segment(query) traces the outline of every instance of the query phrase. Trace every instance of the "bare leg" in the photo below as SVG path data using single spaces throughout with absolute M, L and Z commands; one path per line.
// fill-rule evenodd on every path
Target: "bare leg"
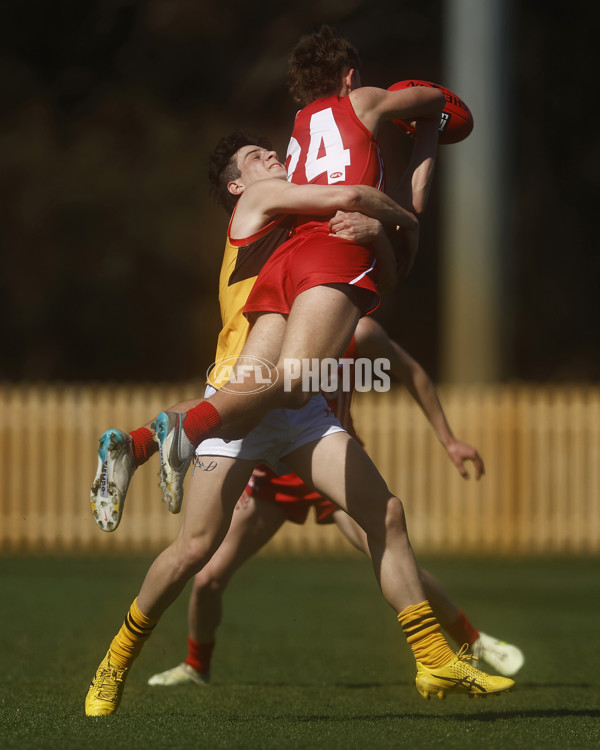
M 230 524 L 234 508 L 254 467 L 253 462 L 229 458 L 205 457 L 205 464 L 217 464 L 212 471 L 197 470 L 191 478 L 184 519 L 177 537 L 153 562 L 145 578 L 138 596 L 138 603 L 142 612 L 152 618 L 158 618 L 177 597 L 189 579 L 208 562 L 225 537 Z
M 428 571 L 421 569 L 421 575 L 427 598 L 431 605 L 441 625 L 446 629 L 456 623 L 459 616 L 459 610 L 439 580 Z
M 290 313 L 281 347 L 279 366 L 283 368 L 283 359 L 288 358 L 319 358 L 330 357 L 337 358 L 343 355 L 349 344 L 361 315 L 356 296 L 348 293 L 347 287 L 321 286 L 307 290 L 297 297 Z
M 352 337 L 360 316 L 360 309 L 356 302 L 360 292 L 346 286 L 338 288 L 333 286 L 318 286 L 301 293 L 295 300 L 287 320 L 279 314 L 265 314 L 258 317 L 251 331 L 235 371 L 237 383 L 231 383 L 210 398 L 210 403 L 219 413 L 222 425 L 213 435 L 229 439 L 243 437 L 267 411 L 276 408 L 295 408 L 305 405 L 312 394 L 303 392 L 301 378 L 293 381 L 289 390 L 285 389 L 286 366 L 290 360 L 319 360 L 325 357 L 337 358 L 343 355 Z M 252 357 L 259 357 L 274 363 L 271 373 L 274 386 L 265 390 L 258 390 L 256 381 L 251 373 L 240 378 L 241 367 L 252 363 Z
M 223 542 L 206 566 L 195 576 L 188 609 L 188 619 L 189 635 L 199 643 L 208 643 L 213 641 L 222 616 L 222 596 L 231 578 L 241 565 L 257 553 L 274 535 L 286 520 L 286 515 L 281 506 L 275 503 L 244 495 L 236 507 L 229 530 Z
M 340 509 L 335 511 L 333 515 L 334 521 L 337 527 L 349 542 L 359 551 L 369 557 L 370 555 L 367 536 L 363 529 L 344 511 Z
M 397 613 L 412 605 L 419 604 L 426 599 L 418 568 L 408 536 L 402 503 L 390 491 L 373 463 L 358 443 L 345 433 L 336 433 L 317 442 L 302 447 L 286 457 L 286 464 L 318 491 L 329 498 L 347 512 L 366 532 L 373 568 L 385 599 Z
M 451 598 L 441 582 L 433 574 L 420 567 L 420 575 L 426 597 L 442 627 L 446 628 L 455 624 L 459 616 L 459 611 L 457 606 Z M 345 511 L 339 510 L 334 513 L 334 520 L 337 526 L 343 534 L 354 547 L 368 556 L 369 552 L 367 536 L 363 530 Z

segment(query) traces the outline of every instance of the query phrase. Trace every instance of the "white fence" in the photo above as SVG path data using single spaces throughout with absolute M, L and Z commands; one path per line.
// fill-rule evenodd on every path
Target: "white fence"
M 456 436 L 478 447 L 486 463 L 486 476 L 479 482 L 462 480 L 416 405 L 404 391 L 356 396 L 354 418 L 367 449 L 391 487 L 405 502 L 411 539 L 418 554 L 598 554 L 600 550 L 600 386 L 559 387 L 504 385 L 480 387 L 440 388 L 442 400 Z M 176 385 L 96 386 L 24 385 L 0 386 L 0 550 L 4 553 L 40 553 L 154 552 L 172 541 L 181 519 L 166 512 L 157 483 L 158 460 L 154 456 L 133 478 L 121 526 L 112 535 L 99 531 L 91 517 L 88 496 L 96 465 L 97 437 L 111 425 L 128 431 L 150 420 L 169 404 L 203 393 L 201 382 Z M 287 523 L 266 549 L 275 553 L 346 553 L 351 549 L 334 527 L 317 527 L 311 522 L 302 527 Z

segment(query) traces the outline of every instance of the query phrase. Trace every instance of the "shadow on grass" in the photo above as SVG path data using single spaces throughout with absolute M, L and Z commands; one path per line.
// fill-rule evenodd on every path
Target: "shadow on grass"
M 578 688 L 586 690 L 599 688 L 597 683 L 581 682 L 564 682 L 544 683 L 522 682 L 518 681 L 515 689 L 508 692 L 527 690 L 532 691 L 550 689 Z M 362 690 L 396 688 L 409 689 L 414 688 L 414 682 L 390 682 L 372 681 L 374 682 L 331 683 L 331 687 L 337 689 Z M 235 687 L 242 688 L 248 687 L 275 688 L 310 688 L 314 687 L 314 683 L 283 681 L 272 682 L 260 681 L 246 681 L 235 683 Z M 227 685 L 215 683 L 218 688 L 227 687 L 231 688 L 232 684 Z M 187 690 L 189 686 L 182 686 L 182 689 Z
M 330 722 L 367 721 L 377 721 L 395 719 L 422 720 L 430 721 L 436 719 L 447 721 L 461 721 L 465 722 L 476 721 L 484 723 L 505 720 L 541 718 L 563 718 L 567 717 L 582 718 L 600 718 L 600 709 L 585 709 L 581 710 L 563 709 L 533 709 L 525 710 L 498 712 L 491 711 L 474 714 L 454 713 L 448 714 L 414 713 L 388 713 L 373 715 L 331 716 L 319 715 L 296 717 L 295 720 L 300 723 L 324 721 Z

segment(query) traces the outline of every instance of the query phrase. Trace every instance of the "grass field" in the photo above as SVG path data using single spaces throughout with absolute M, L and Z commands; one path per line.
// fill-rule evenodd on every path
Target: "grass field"
M 88 683 L 140 585 L 149 560 L 131 559 L 38 559 L 0 558 L 2 677 L 0 684 L 0 747 L 58 749 L 261 748 L 364 748 L 470 748 L 598 748 L 600 744 L 600 559 L 507 561 L 423 560 L 424 565 L 439 575 L 477 627 L 522 646 L 527 659 L 513 693 L 477 701 L 458 696 L 424 702 L 414 688 L 414 663 L 395 618 L 378 594 L 369 565 L 361 559 L 256 558 L 238 573 L 227 592 L 225 617 L 214 658 L 211 688 L 149 688 L 145 682 L 151 674 L 179 663 L 185 655 L 186 595 L 168 611 L 131 672 L 119 712 L 114 717 L 87 719 L 82 710 Z

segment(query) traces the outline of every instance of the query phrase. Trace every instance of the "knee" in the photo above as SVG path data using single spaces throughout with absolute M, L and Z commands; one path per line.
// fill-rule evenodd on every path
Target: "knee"
M 398 534 L 406 534 L 407 532 L 405 512 L 404 511 L 403 505 L 399 498 L 393 496 L 387 501 L 385 515 L 385 523 L 386 531 Z
M 380 498 L 379 502 L 370 504 L 361 514 L 356 517 L 357 522 L 361 525 L 370 540 L 378 539 L 384 543 L 392 537 L 398 538 L 407 535 L 406 521 L 403 506 L 398 497 L 391 495 L 386 498 Z
M 210 564 L 197 573 L 194 578 L 194 591 L 196 596 L 200 599 L 207 596 L 221 595 L 224 591 L 227 584 L 227 580 L 216 572 L 212 570 Z
M 182 539 L 178 540 L 175 558 L 175 564 L 178 569 L 179 576 L 190 578 L 199 572 L 201 569 L 211 558 L 213 551 L 208 545 L 204 538 L 195 538 Z

